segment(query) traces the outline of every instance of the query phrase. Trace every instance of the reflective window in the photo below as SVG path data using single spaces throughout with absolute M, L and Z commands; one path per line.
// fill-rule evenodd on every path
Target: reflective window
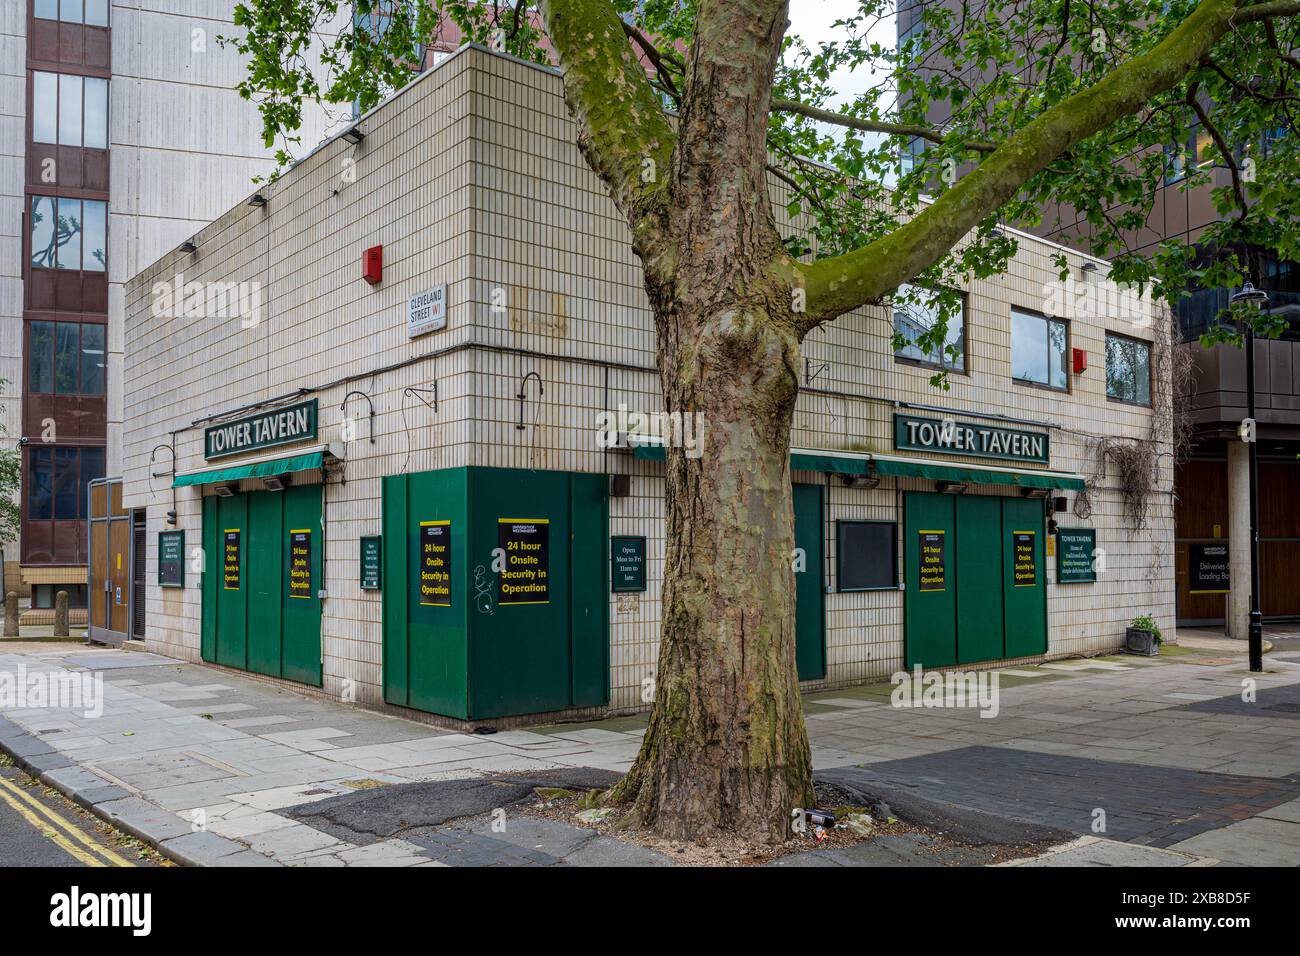
M 103 395 L 105 391 L 106 371 L 106 326 L 96 323 L 56 322 L 41 321 L 30 323 L 27 350 L 28 376 L 28 391 L 32 393 L 58 394 Z
M 1066 322 L 1012 309 L 1012 368 L 1013 378 L 1020 381 L 1036 383 L 1064 391 L 1067 386 L 1067 352 L 1068 336 Z
M 1106 372 L 1107 394 L 1109 398 L 1144 405 L 1151 405 L 1150 344 L 1118 335 L 1106 334 Z
M 53 268 L 102 272 L 106 270 L 107 204 L 102 201 L 33 196 L 30 215 L 31 263 L 36 268 Z
M 70 520 L 83 519 L 88 516 L 87 489 L 90 482 L 104 477 L 104 449 L 100 447 L 87 448 L 67 447 L 39 447 L 30 449 L 28 463 L 27 506 L 29 520 Z
M 108 79 L 35 71 L 33 75 L 33 138 L 35 142 L 98 148 L 108 148 Z
M 904 339 L 905 343 L 895 354 L 899 357 L 959 371 L 965 371 L 964 302 L 959 305 L 956 312 L 948 317 L 944 345 L 924 349 L 916 344 L 921 337 L 935 328 L 940 317 L 936 293 L 913 286 L 905 285 L 900 287 L 894 298 L 893 313 L 894 331 Z
M 34 0 L 34 14 L 37 18 L 62 21 L 70 23 L 83 23 L 94 26 L 108 26 L 109 4 L 108 0 Z

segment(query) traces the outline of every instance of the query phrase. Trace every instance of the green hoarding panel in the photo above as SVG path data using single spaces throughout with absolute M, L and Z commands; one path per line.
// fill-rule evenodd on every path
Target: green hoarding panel
M 215 552 L 216 602 L 216 663 L 240 669 L 247 669 L 248 580 L 247 569 L 248 513 L 247 494 L 217 498 L 217 548 Z
M 571 647 L 571 706 L 600 706 L 609 700 L 608 617 L 609 602 L 605 579 L 608 558 L 606 550 L 608 519 L 608 479 L 603 475 L 572 474 L 570 478 L 571 552 L 570 623 Z
M 796 659 L 799 681 L 825 678 L 824 591 L 824 572 L 823 489 L 822 485 L 796 484 L 792 487 L 795 546 L 803 551 L 803 570 L 796 569 L 795 579 L 796 615 Z
M 1038 655 L 1047 652 L 1046 594 L 1044 556 L 1045 521 L 1042 501 L 1002 498 L 1002 557 L 1005 631 L 1005 657 L 1010 658 Z
M 1037 474 L 1031 471 L 990 471 L 963 467 L 959 464 L 941 465 L 874 458 L 871 464 L 877 476 L 912 477 L 933 480 L 942 480 L 1048 489 L 1077 490 L 1084 488 L 1084 479 L 1071 476 Z
M 315 452 L 252 464 L 227 466 L 202 472 L 175 476 L 172 487 L 196 486 L 211 483 L 237 480 L 247 478 L 265 477 L 293 472 L 320 469 L 323 465 L 323 452 Z
M 955 570 L 958 662 L 963 664 L 1003 658 L 1002 570 L 1001 549 L 1002 498 L 960 495 L 954 497 L 956 522 L 953 552 L 950 558 Z
M 385 476 L 383 480 L 383 563 L 394 583 L 382 591 L 382 669 L 385 702 L 405 707 L 409 702 L 408 669 L 408 641 L 409 617 L 406 604 L 407 560 L 407 495 L 408 475 Z
M 571 532 L 570 475 L 560 472 L 473 468 L 470 524 L 473 536 L 471 565 L 484 569 L 487 588 L 475 592 L 489 609 L 475 612 L 470 639 L 470 715 L 476 719 L 559 710 L 570 706 L 572 673 L 570 628 L 571 558 L 569 543 Z M 493 549 L 504 548 L 510 578 L 493 569 Z M 602 558 L 598 581 L 603 593 L 604 565 Z
M 220 570 L 218 561 L 219 549 L 219 536 L 217 514 L 219 498 L 212 496 L 202 498 L 202 544 L 204 563 L 201 581 L 202 606 L 201 617 L 201 659 L 214 663 L 216 659 L 216 636 L 217 586 L 220 579 Z
M 276 541 L 278 564 L 276 603 L 280 606 L 282 619 L 282 678 L 321 687 L 322 663 L 321 603 L 319 592 L 322 587 L 321 561 L 325 544 L 322 523 L 322 485 L 305 485 L 287 488 L 282 492 L 261 492 L 254 496 L 282 497 L 283 510 Z
M 957 663 L 956 598 L 954 555 L 954 496 L 931 493 L 908 492 L 905 496 L 904 560 L 905 564 L 905 663 L 910 668 L 918 664 L 925 668 L 948 666 Z
M 283 494 L 262 492 L 248 494 L 248 529 L 245 536 L 246 563 L 246 584 L 249 596 L 248 613 L 248 670 L 276 677 L 282 677 L 282 620 L 279 587 L 282 563 L 278 539 L 283 517 Z
M 407 641 L 408 703 L 413 708 L 463 719 L 468 718 L 467 691 L 470 671 L 467 650 L 470 631 L 472 569 L 468 552 L 469 530 L 467 510 L 469 490 L 467 469 L 459 468 L 410 475 L 407 486 L 405 528 L 384 528 L 385 541 L 401 542 L 405 553 L 400 586 L 397 579 L 398 568 L 391 563 L 386 593 L 402 596 L 408 623 Z M 421 590 L 435 585 L 442 593 Z

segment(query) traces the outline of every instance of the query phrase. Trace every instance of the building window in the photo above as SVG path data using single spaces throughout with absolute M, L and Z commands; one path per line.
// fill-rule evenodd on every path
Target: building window
M 37 18 L 104 27 L 108 26 L 108 16 L 109 0 L 34 0 L 34 13 Z
M 106 387 L 105 325 L 101 324 L 39 321 L 30 323 L 28 346 L 28 392 L 39 394 L 104 395 Z
M 892 589 L 897 589 L 897 523 L 878 521 L 837 520 L 837 590 L 841 592 Z
M 1150 344 L 1139 340 L 1108 333 L 1106 337 L 1106 382 L 1108 398 L 1147 406 L 1151 405 Z
M 107 149 L 108 79 L 35 71 L 33 75 L 33 138 L 34 142 Z
M 895 334 L 902 337 L 904 344 L 895 352 L 896 358 L 909 360 L 937 367 L 961 372 L 965 371 L 964 299 L 959 302 L 956 311 L 949 316 L 943 347 L 934 346 L 926 350 L 916 344 L 920 338 L 935 327 L 939 318 L 938 294 L 915 286 L 905 285 L 900 287 L 894 298 L 893 321 Z
M 86 608 L 86 584 L 34 584 L 32 588 L 32 607 L 40 609 L 54 609 L 57 592 L 61 590 L 68 593 L 68 608 Z
M 107 203 L 101 201 L 45 196 L 32 196 L 30 218 L 31 262 L 34 267 L 103 272 L 106 268 Z
M 87 518 L 87 488 L 89 483 L 104 476 L 104 451 L 102 447 L 87 448 L 65 447 L 38 447 L 30 449 L 27 494 L 27 513 L 29 520 L 73 520 Z
M 1066 322 L 1012 308 L 1012 346 L 1011 351 L 1013 378 L 1017 381 L 1036 384 L 1059 390 L 1067 390 L 1067 373 L 1068 335 Z

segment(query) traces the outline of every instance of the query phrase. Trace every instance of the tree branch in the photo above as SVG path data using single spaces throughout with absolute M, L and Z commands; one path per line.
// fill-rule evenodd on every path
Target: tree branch
M 939 260 L 976 225 L 1016 195 L 1021 187 L 1056 157 L 1140 107 L 1156 95 L 1173 89 L 1241 19 L 1242 10 L 1231 0 L 1202 0 L 1198 7 L 1147 53 L 1134 57 L 1089 88 L 1071 96 L 1030 122 L 939 198 L 893 232 L 849 253 L 809 264 L 795 264 L 802 274 L 808 307 L 803 331 L 883 296 Z M 1246 9 L 1272 8 L 1275 17 L 1282 6 L 1300 13 L 1300 0 L 1278 0 Z
M 609 0 L 544 0 L 541 4 L 547 32 L 559 57 L 566 102 L 578 128 L 578 144 L 591 167 L 607 185 L 617 206 L 633 228 L 633 243 L 638 252 L 649 251 L 645 233 L 658 231 L 652 212 L 661 201 L 675 139 L 673 130 Z
M 945 138 L 942 133 L 925 126 L 863 119 L 785 99 L 775 99 L 771 105 L 772 111 L 794 113 L 822 122 L 854 129 L 860 131 L 921 138 L 936 144 L 944 144 Z M 976 141 L 965 144 L 968 149 L 983 152 L 992 152 L 997 146 L 991 142 Z

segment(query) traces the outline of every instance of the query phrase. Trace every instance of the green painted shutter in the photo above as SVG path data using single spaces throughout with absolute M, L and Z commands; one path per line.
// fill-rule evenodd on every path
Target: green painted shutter
M 606 573 L 608 566 L 608 478 L 604 475 L 572 474 L 570 483 L 571 529 L 568 544 L 571 554 L 570 625 L 571 655 L 571 706 L 600 706 L 609 701 L 609 635 L 608 622 L 609 594 Z
M 954 514 L 953 496 L 909 491 L 905 496 L 904 558 L 905 562 L 905 661 L 908 668 L 918 664 L 928 668 L 954 665 L 957 661 Z M 922 590 L 920 568 L 920 535 L 941 535 L 944 561 L 942 589 Z
M 249 519 L 247 494 L 238 494 L 233 496 L 216 498 L 217 506 L 216 594 L 216 661 L 223 665 L 243 669 L 247 668 L 247 619 Z M 224 580 L 225 548 L 225 533 L 228 529 L 240 531 L 239 545 L 240 576 L 237 588 L 227 588 Z
M 282 523 L 283 495 L 288 493 L 253 492 L 248 495 L 248 526 L 244 533 L 246 587 L 249 595 L 248 612 L 248 670 L 276 677 L 282 677 L 282 601 L 280 586 L 283 563 L 279 531 Z
M 383 477 L 382 504 L 383 511 L 382 528 L 382 661 L 384 701 L 404 707 L 409 703 L 408 648 L 409 617 L 406 592 L 408 551 L 407 474 Z
M 282 492 L 266 492 L 261 494 L 282 498 L 282 509 L 268 509 L 268 517 L 274 522 L 266 527 L 277 534 L 274 550 L 279 571 L 275 576 L 276 598 L 270 602 L 279 607 L 282 621 L 281 677 L 317 686 L 322 685 L 322 607 L 318 592 L 323 588 L 322 559 L 325 543 L 325 530 L 322 526 L 322 484 L 289 487 Z M 290 533 L 294 529 L 311 530 L 310 566 L 311 584 L 309 597 L 289 597 Z
M 221 574 L 221 567 L 219 559 L 218 498 L 214 496 L 202 498 L 202 534 L 203 572 L 201 582 L 201 659 L 214 663 L 216 659 L 217 597 Z M 184 559 L 190 561 L 189 554 Z
M 1003 498 L 1002 543 L 1003 590 L 1005 606 L 1005 657 L 1012 658 L 1044 654 L 1047 648 L 1047 630 L 1044 552 L 1045 520 L 1042 500 Z M 1018 532 L 1032 532 L 1032 547 L 1035 583 L 1017 585 L 1015 571 L 1016 559 L 1013 536 Z
M 810 484 L 796 484 L 792 487 L 795 547 L 804 551 L 804 570 L 795 574 L 796 622 L 796 658 L 799 680 L 825 678 L 824 603 L 824 581 L 823 486 Z
M 1002 569 L 1001 498 L 961 495 L 954 498 L 956 513 L 955 538 L 951 563 L 955 566 L 956 588 L 958 663 L 966 663 L 994 660 L 1003 657 Z

